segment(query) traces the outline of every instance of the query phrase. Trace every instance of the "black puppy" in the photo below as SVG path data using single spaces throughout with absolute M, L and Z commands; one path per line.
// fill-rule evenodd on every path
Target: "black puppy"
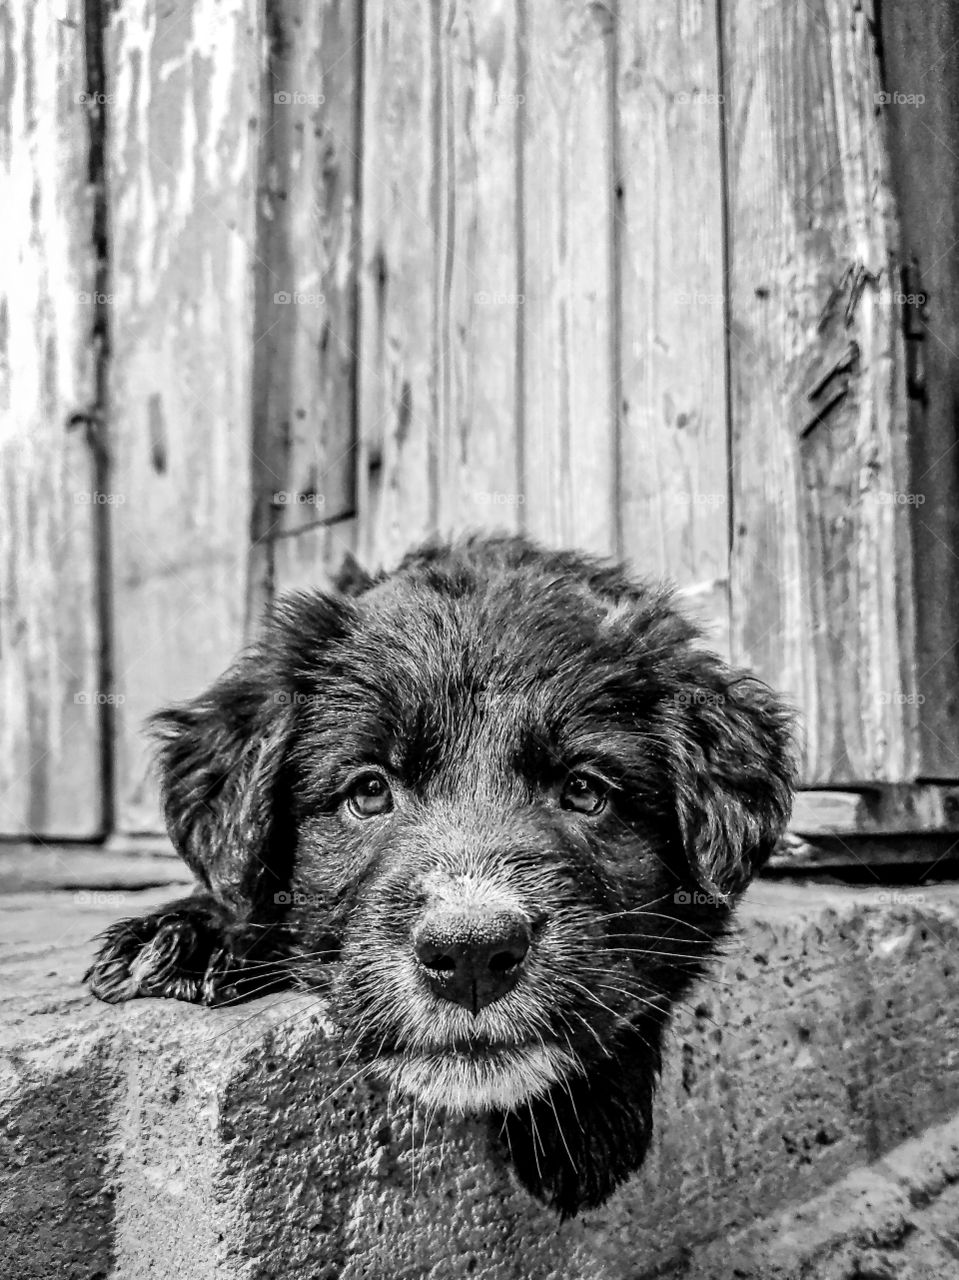
M 529 1190 L 567 1215 L 601 1202 L 642 1162 L 650 1137 L 652 1097 L 668 1011 L 696 979 L 726 932 L 734 903 L 785 827 L 794 779 L 789 713 L 767 687 L 695 646 L 696 631 L 674 608 L 666 591 L 637 585 L 621 570 L 574 554 L 545 552 L 521 538 L 490 537 L 414 551 L 393 574 L 352 579 L 339 594 L 301 593 L 279 601 L 259 641 L 202 697 L 155 717 L 165 814 L 174 843 L 205 891 L 109 930 L 89 976 L 94 993 L 107 1001 L 162 995 L 209 1004 L 260 991 L 268 982 L 323 991 L 356 1059 L 426 1105 L 489 1113 L 491 1133 Z

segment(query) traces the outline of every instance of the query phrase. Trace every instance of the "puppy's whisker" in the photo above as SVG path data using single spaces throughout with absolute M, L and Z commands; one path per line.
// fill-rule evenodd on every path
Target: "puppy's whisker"
M 575 1171 L 578 1166 L 573 1156 L 566 1138 L 555 1102 L 553 1091 L 550 1090 L 547 1096 L 554 1118 L 559 1135 L 572 1169 Z
M 244 971 L 273 968 L 281 969 L 296 966 L 304 957 L 297 955 L 276 956 L 260 960 L 247 960 L 243 953 L 237 953 L 237 959 Z
M 232 1034 L 239 1034 L 252 1024 L 257 1024 L 270 1020 L 270 1028 L 278 1027 L 305 1012 L 315 1013 L 315 1007 L 307 1011 L 298 1006 L 290 1013 L 276 1020 L 270 1019 L 270 1012 L 295 1002 L 299 1006 L 301 1001 L 311 999 L 308 993 L 297 991 L 291 991 L 277 1000 L 261 1007 L 242 1020 L 234 1023 L 210 1038 L 215 1041 Z M 214 1012 L 218 1006 L 213 1006 Z M 245 1045 L 241 1052 L 245 1050 Z
M 570 1015 L 583 1025 L 596 1041 L 597 1045 L 600 1050 L 603 1057 L 610 1058 L 614 1057 L 612 1051 L 589 1021 L 578 1010 L 573 1010 Z
M 237 991 L 235 995 L 227 999 L 216 999 L 210 1007 L 218 1009 L 223 1009 L 250 1001 L 265 993 L 283 990 L 283 988 L 277 986 L 278 977 L 274 976 L 268 978 L 254 987 Z M 235 986 L 235 983 L 228 983 L 227 986 Z
M 617 915 L 643 911 L 662 903 L 673 899 L 675 891 L 663 893 L 654 898 L 648 899 L 636 906 L 623 911 L 612 912 L 607 915 L 602 915 L 595 918 L 602 920 Z
M 610 1015 L 615 1020 L 620 1020 L 622 1015 L 610 1008 L 601 1001 L 596 994 L 583 984 L 568 975 L 564 977 L 563 981 L 566 986 L 574 988 L 579 991 L 589 999 L 598 1005 L 602 1010 Z
M 585 1135 L 585 1130 L 579 1115 L 571 1083 L 569 1077 L 564 1077 L 559 1083 L 568 1096 L 573 1115 L 581 1134 Z M 576 1057 L 569 1040 L 567 1037 L 567 1043 L 571 1056 Z
M 652 999 L 645 997 L 635 989 L 622 986 L 610 982 L 608 975 L 602 970 L 591 968 L 586 971 L 596 975 L 600 980 L 598 984 L 600 988 L 623 996 L 631 1001 L 639 1001 L 646 1004 L 658 1012 L 663 1012 L 654 1004 Z
M 607 920 L 636 915 L 666 920 L 678 928 L 702 934 L 707 943 L 712 943 L 716 940 L 712 934 L 687 920 L 672 916 L 666 913 L 649 911 L 645 908 L 634 908 L 596 917 L 597 922 L 603 922 Z
M 628 935 L 638 941 L 661 941 L 675 943 L 679 941 L 688 946 L 694 946 L 698 945 L 706 949 L 711 949 L 713 939 L 686 938 L 673 934 L 658 935 L 645 933 L 632 933 Z M 625 945 L 606 941 L 604 945 L 611 950 L 626 949 Z M 587 936 L 577 940 L 585 944 L 595 940 Z
M 599 997 L 596 993 L 591 991 L 583 985 L 576 983 L 580 990 L 601 1009 L 608 1014 L 618 1023 L 628 1021 L 624 1013 L 615 1011 L 603 1001 Z M 646 1038 L 636 1032 L 644 1045 L 653 1053 L 652 1046 Z M 625 995 L 630 999 L 638 998 L 627 992 L 621 991 L 619 993 Z M 619 990 L 616 988 L 608 988 L 612 990 Z
M 540 1165 L 539 1152 L 541 1147 L 544 1154 L 546 1154 L 538 1128 L 534 1107 L 531 1104 L 527 1109 L 531 1125 L 533 1155 L 538 1177 L 542 1181 L 542 1170 Z
M 668 950 L 661 950 L 618 945 L 605 948 L 606 952 L 615 958 L 616 953 L 626 956 L 650 957 L 658 962 L 664 962 L 674 960 L 687 960 L 697 964 L 703 964 L 710 959 L 709 955 L 698 954 Z
M 344 1089 L 352 1083 L 366 1075 L 371 1071 L 371 1064 L 364 1064 L 360 1068 L 338 1084 L 335 1089 L 328 1093 L 315 1104 L 318 1110 L 326 1105 Z
M 662 963 L 657 964 L 656 968 L 678 973 L 693 979 L 698 983 L 727 988 L 732 987 L 733 983 L 728 979 L 721 976 L 700 957 L 694 957 L 690 958 L 680 957 L 677 963 L 670 963 L 674 959 L 668 953 L 660 957 Z

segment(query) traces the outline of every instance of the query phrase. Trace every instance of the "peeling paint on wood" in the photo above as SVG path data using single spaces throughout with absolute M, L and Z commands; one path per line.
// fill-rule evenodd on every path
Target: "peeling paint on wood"
M 726 351 L 720 74 L 716 0 L 700 0 L 679 6 L 649 4 L 627 8 L 620 21 L 617 91 L 621 169 L 618 217 L 622 247 L 621 355 L 620 410 L 622 414 L 622 521 L 625 552 L 640 572 L 668 576 L 682 588 L 692 610 L 705 622 L 711 646 L 728 652 L 728 550 L 729 492 L 725 362 Z
M 617 424 L 612 362 L 613 292 L 611 242 L 614 176 L 609 101 L 615 35 L 607 7 L 575 0 L 546 4 L 521 1 L 525 70 L 521 85 L 523 96 L 523 258 L 525 526 L 548 544 L 570 544 L 605 554 L 617 551 Z
M 97 473 L 83 430 L 69 428 L 75 414 L 81 421 L 96 403 L 94 328 L 96 271 L 92 194 L 88 184 L 89 132 L 82 10 L 79 0 L 8 7 L 2 36 L 6 95 L 0 108 L 5 230 L 0 242 L 0 413 L 0 834 L 89 837 L 102 833 L 100 738 L 103 700 L 96 598 L 95 526 L 108 495 L 97 493 Z
M 889 144 L 894 187 L 901 212 L 902 231 L 900 316 L 907 345 L 910 425 L 904 492 L 914 496 L 905 508 L 911 524 L 915 599 L 917 692 L 919 696 L 920 772 L 924 778 L 959 778 L 959 504 L 959 199 L 959 61 L 959 9 L 952 0 L 926 0 L 920 5 L 903 0 L 884 0 L 882 11 L 886 100 L 879 111 Z
M 115 11 L 106 34 L 111 95 L 108 168 L 114 275 L 112 404 L 114 487 L 123 500 L 115 508 L 117 690 L 125 697 L 117 718 L 119 825 L 126 831 L 155 830 L 160 819 L 141 726 L 158 704 L 196 694 L 219 672 L 242 642 L 250 523 L 250 395 L 257 124 L 263 66 L 259 10 L 255 0 L 177 0 L 165 6 L 134 0 Z
M 520 286 L 517 211 L 517 143 L 523 104 L 517 76 L 516 17 L 513 0 L 444 0 L 440 15 L 437 177 L 442 205 L 440 215 L 442 276 L 438 281 L 438 388 L 442 446 L 438 522 L 442 532 L 477 526 L 515 531 L 522 523 L 526 500 L 520 471 L 522 442 L 517 420 L 518 377 L 517 346 L 524 304 Z
M 805 716 L 805 782 L 831 784 L 864 779 L 909 780 L 918 767 L 908 516 L 896 498 L 903 480 L 906 431 L 903 348 L 893 303 L 897 233 L 874 97 L 880 89 L 875 47 L 866 17 L 833 0 L 797 7 L 774 0 L 744 0 L 726 7 L 724 31 L 728 94 L 731 286 L 732 456 L 735 513 L 732 570 L 733 654 L 791 695 Z M 830 395 L 822 379 L 855 344 L 858 358 L 843 373 L 842 396 Z
M 360 430 L 358 494 L 363 517 L 359 553 L 369 565 L 394 562 L 410 544 L 437 530 L 441 427 L 438 415 L 437 357 L 440 214 L 436 160 L 438 116 L 436 69 L 439 39 L 438 12 L 425 0 L 393 5 L 384 0 L 369 0 L 365 7 L 364 105 L 363 120 Z
M 267 7 L 268 57 L 264 75 L 256 261 L 256 311 L 253 344 L 253 400 L 254 540 L 264 540 L 350 513 L 354 505 L 356 334 L 355 262 L 357 254 L 358 75 L 360 44 L 357 6 L 347 0 L 331 0 L 305 7 L 296 0 L 269 0 Z
M 955 214 L 941 176 L 926 207 L 922 168 L 955 172 L 956 76 L 924 65 L 922 51 L 955 43 L 947 0 L 931 0 L 912 36 L 898 0 L 887 5 L 890 91 L 913 92 L 932 76 L 928 115 L 879 112 L 879 63 L 870 15 L 835 0 L 794 7 L 782 0 L 685 0 L 678 6 L 621 6 L 610 0 L 434 0 L 298 3 L 294 0 L 137 0 L 109 8 L 107 109 L 112 294 L 93 303 L 95 222 L 88 182 L 81 6 L 34 0 L 29 23 L 8 18 L 4 157 L 16 231 L 1 245 L 0 352 L 9 425 L 0 444 L 0 480 L 10 516 L 2 530 L 0 584 L 5 790 L 0 830 L 92 835 L 99 822 L 99 707 L 75 695 L 99 691 L 95 533 L 106 525 L 92 498 L 106 460 L 63 423 L 99 422 L 93 332 L 106 311 L 113 331 L 109 515 L 115 552 L 119 822 L 127 832 L 159 826 L 139 725 L 157 703 L 197 692 L 238 648 L 251 610 L 288 585 L 326 582 L 347 547 L 369 565 L 393 561 L 413 541 L 470 527 L 525 529 L 544 541 L 626 554 L 640 574 L 671 576 L 718 646 L 790 693 L 806 718 L 806 782 L 824 785 L 955 777 L 959 768 L 955 424 Z M 903 233 L 891 202 L 887 139 L 897 167 Z M 923 292 L 923 304 L 896 304 L 896 293 Z M 56 64 L 63 74 L 54 89 L 39 71 Z

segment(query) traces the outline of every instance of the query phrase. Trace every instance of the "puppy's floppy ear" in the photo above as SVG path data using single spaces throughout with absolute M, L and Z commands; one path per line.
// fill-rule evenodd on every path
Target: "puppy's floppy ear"
M 290 806 L 284 801 L 284 768 L 301 698 L 298 682 L 311 673 L 323 643 L 341 630 L 340 602 L 317 593 L 302 593 L 280 599 L 266 624 L 261 639 L 204 693 L 192 701 L 160 711 L 151 721 L 166 824 L 177 851 L 216 899 L 240 913 L 246 912 L 269 881 L 282 880 L 293 837 L 288 827 Z
M 290 697 L 247 655 L 202 694 L 191 702 L 166 709 L 151 718 L 164 814 L 171 839 L 182 858 L 217 899 L 239 909 L 252 901 L 263 870 L 270 862 L 270 848 L 274 833 L 275 792 L 285 754 L 291 718 Z
M 723 900 L 740 892 L 769 855 L 788 822 L 797 774 L 792 711 L 758 678 L 728 669 L 713 655 L 697 652 L 669 709 L 669 756 L 678 822 L 689 867 L 705 890 Z

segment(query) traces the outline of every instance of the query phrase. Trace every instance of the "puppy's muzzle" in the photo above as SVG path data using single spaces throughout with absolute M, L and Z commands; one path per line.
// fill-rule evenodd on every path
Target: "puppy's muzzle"
M 431 910 L 413 930 L 413 945 L 421 972 L 435 994 L 476 1014 L 484 1007 L 503 997 L 517 985 L 532 941 L 532 930 L 524 915 L 506 910 L 456 909 L 445 908 Z

